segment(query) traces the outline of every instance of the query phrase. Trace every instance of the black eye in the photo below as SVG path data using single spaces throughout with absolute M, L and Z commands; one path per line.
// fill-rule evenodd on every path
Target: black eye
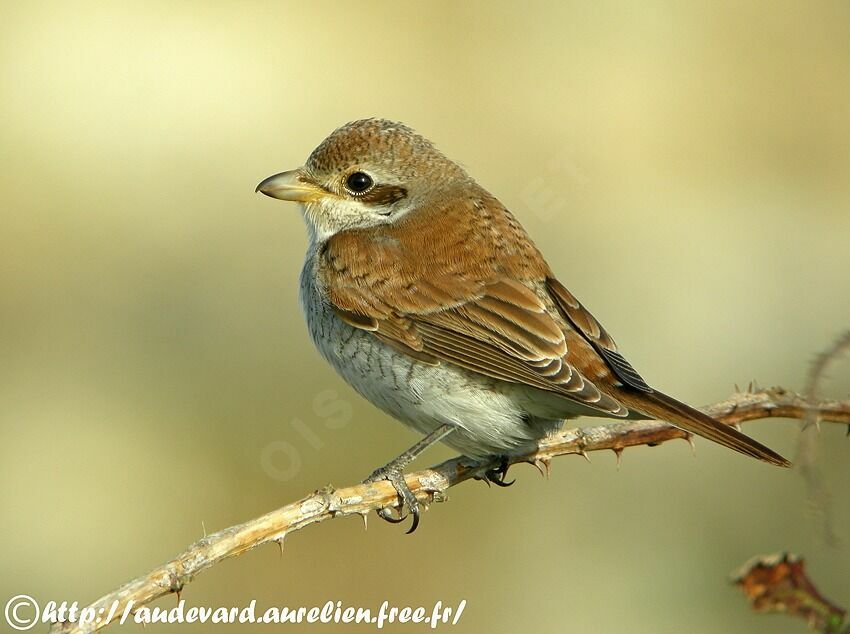
M 346 188 L 353 194 L 357 195 L 362 194 L 371 189 L 374 183 L 371 177 L 366 173 L 358 171 L 350 174 L 346 180 Z

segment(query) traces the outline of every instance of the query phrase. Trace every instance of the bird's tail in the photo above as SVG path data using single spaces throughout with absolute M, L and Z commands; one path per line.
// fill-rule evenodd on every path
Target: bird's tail
M 662 393 L 654 391 L 649 393 L 635 391 L 627 393 L 624 391 L 617 394 L 617 398 L 630 408 L 644 413 L 653 418 L 665 421 L 684 430 L 701 436 L 744 454 L 778 466 L 790 467 L 791 463 L 782 456 L 730 426 L 719 422 L 703 413 Z

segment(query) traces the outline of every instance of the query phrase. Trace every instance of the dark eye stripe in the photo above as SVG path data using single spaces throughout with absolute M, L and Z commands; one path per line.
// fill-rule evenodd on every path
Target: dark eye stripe
M 375 185 L 372 189 L 361 195 L 359 199 L 364 202 L 377 205 L 388 205 L 399 201 L 407 196 L 407 190 L 402 187 L 394 185 Z

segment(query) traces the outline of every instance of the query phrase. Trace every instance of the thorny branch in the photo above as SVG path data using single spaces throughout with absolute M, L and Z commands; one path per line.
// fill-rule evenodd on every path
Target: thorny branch
M 358 514 L 365 518 L 370 511 L 398 505 L 397 494 L 389 482 L 384 481 L 335 489 L 329 486 L 262 516 L 204 537 L 175 558 L 103 596 L 89 606 L 93 614 L 109 615 L 114 603 L 118 607 L 112 611 L 117 618 L 132 601 L 133 610 L 169 593 L 177 593 L 199 573 L 228 558 L 240 555 L 261 545 L 275 542 L 281 546 L 286 535 L 310 525 L 337 517 Z M 511 464 L 522 462 L 534 464 L 546 474 L 551 460 L 556 456 L 612 449 L 618 456 L 625 448 L 641 445 L 655 445 L 677 438 L 691 439 L 688 433 L 659 421 L 638 421 L 564 430 L 540 442 L 536 453 L 512 459 Z M 817 409 L 819 421 L 850 424 L 850 401 L 829 400 L 813 403 L 798 394 L 779 387 L 735 394 L 727 400 L 702 408 L 704 412 L 725 423 L 735 425 L 748 421 L 769 418 L 805 419 L 811 409 Z M 475 462 L 459 457 L 406 476 L 407 484 L 423 505 L 443 500 L 448 489 L 497 466 L 496 462 Z M 57 623 L 51 629 L 52 633 L 89 633 L 107 626 L 111 619 L 103 617 L 99 622 L 82 625 L 78 623 Z

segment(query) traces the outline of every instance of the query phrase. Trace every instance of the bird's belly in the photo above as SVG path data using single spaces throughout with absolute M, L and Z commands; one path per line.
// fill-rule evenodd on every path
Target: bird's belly
M 311 337 L 316 347 L 347 383 L 376 406 L 420 433 L 426 434 L 445 423 L 456 424 L 457 430 L 445 439 L 445 443 L 466 455 L 474 457 L 496 454 L 526 452 L 534 449 L 534 441 L 561 425 L 558 419 L 541 419 L 529 414 L 526 404 L 529 396 L 524 388 L 483 376 L 446 363 L 434 366 L 417 361 L 382 342 L 369 332 L 355 328 L 342 321 L 323 300 L 311 280 L 304 280 L 302 275 L 301 299 Z

